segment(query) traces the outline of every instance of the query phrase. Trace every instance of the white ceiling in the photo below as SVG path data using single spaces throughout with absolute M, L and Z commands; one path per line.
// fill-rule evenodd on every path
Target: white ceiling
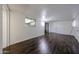
M 79 5 L 73 4 L 75 5 L 71 5 L 65 4 L 67 5 L 60 4 L 62 5 L 57 4 L 59 5 L 51 4 L 35 4 L 37 5 L 33 4 L 16 4 L 12 5 L 9 5 L 11 11 L 13 11 L 18 12 L 23 14 L 27 17 L 30 17 L 36 19 L 41 19 L 43 12 L 47 12 L 45 14 L 47 15 L 45 15 L 48 20 L 55 20 L 53 21 L 58 20 L 73 20 L 73 17 L 77 15 L 78 15 L 79 11 Z

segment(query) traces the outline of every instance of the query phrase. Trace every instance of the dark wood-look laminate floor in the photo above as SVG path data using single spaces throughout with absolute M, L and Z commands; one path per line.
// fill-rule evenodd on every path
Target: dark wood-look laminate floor
M 9 53 L 12 54 L 78 54 L 79 52 L 79 44 L 77 40 L 76 40 L 74 36 L 68 35 L 59 34 L 55 33 L 51 33 L 41 36 L 28 40 L 15 44 L 8 47 L 3 50 L 9 50 Z

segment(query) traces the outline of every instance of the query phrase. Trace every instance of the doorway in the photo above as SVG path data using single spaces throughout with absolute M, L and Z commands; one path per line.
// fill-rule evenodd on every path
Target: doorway
M 49 32 L 49 23 L 45 23 L 45 34 L 46 36 Z

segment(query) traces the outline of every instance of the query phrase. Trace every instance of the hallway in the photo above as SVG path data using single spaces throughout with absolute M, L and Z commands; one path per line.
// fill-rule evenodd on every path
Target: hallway
M 71 54 L 75 54 L 79 53 L 79 5 L 77 4 L 78 5 L 67 4 L 67 5 L 65 4 L 61 5 L 63 4 L 57 5 L 59 4 L 36 4 L 38 5 L 32 4 L 6 4 L 8 5 L 4 4 L 2 9 L 3 13 L 2 29 L 3 47 L 3 53 L 20 54 L 63 54 L 61 53 L 66 54 L 66 53 Z

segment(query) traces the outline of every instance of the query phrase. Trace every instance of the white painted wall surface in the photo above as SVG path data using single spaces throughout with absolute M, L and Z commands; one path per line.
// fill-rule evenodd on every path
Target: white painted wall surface
M 72 26 L 72 22 L 74 21 L 63 21 L 51 22 L 49 24 L 49 31 L 52 32 L 63 34 L 72 35 L 78 40 L 79 43 L 79 18 L 78 16 L 75 20 L 76 22 L 76 26 L 74 27 Z
M 49 23 L 49 32 L 53 32 L 62 34 L 66 34 L 70 35 L 71 34 L 72 26 L 72 21 L 59 21 L 53 22 L 53 21 Z
M 39 36 L 44 35 L 44 25 L 43 27 L 40 20 L 36 20 L 36 26 L 34 26 L 32 27 L 25 24 L 24 31 L 24 33 L 25 39 L 29 39 L 34 37 L 38 37 Z
M 75 27 L 73 27 L 72 36 L 73 34 L 78 41 L 79 43 L 79 14 L 78 17 L 76 17 L 74 21 L 75 21 Z
M 0 53 L 2 53 L 2 5 L 0 5 Z
M 10 45 L 24 40 L 24 16 L 16 12 L 14 12 L 10 11 Z
M 17 12 L 11 11 L 10 14 L 10 45 L 13 44 L 26 40 L 28 40 L 28 39 L 36 37 L 44 34 L 44 28 L 41 24 L 41 21 L 39 20 L 36 21 L 36 26 L 34 27 L 30 27 L 26 25 L 24 21 L 25 21 L 25 16 L 24 15 Z
M 72 36 L 73 34 L 75 37 L 78 41 L 79 43 L 79 28 L 78 27 L 74 27 L 72 32 Z

